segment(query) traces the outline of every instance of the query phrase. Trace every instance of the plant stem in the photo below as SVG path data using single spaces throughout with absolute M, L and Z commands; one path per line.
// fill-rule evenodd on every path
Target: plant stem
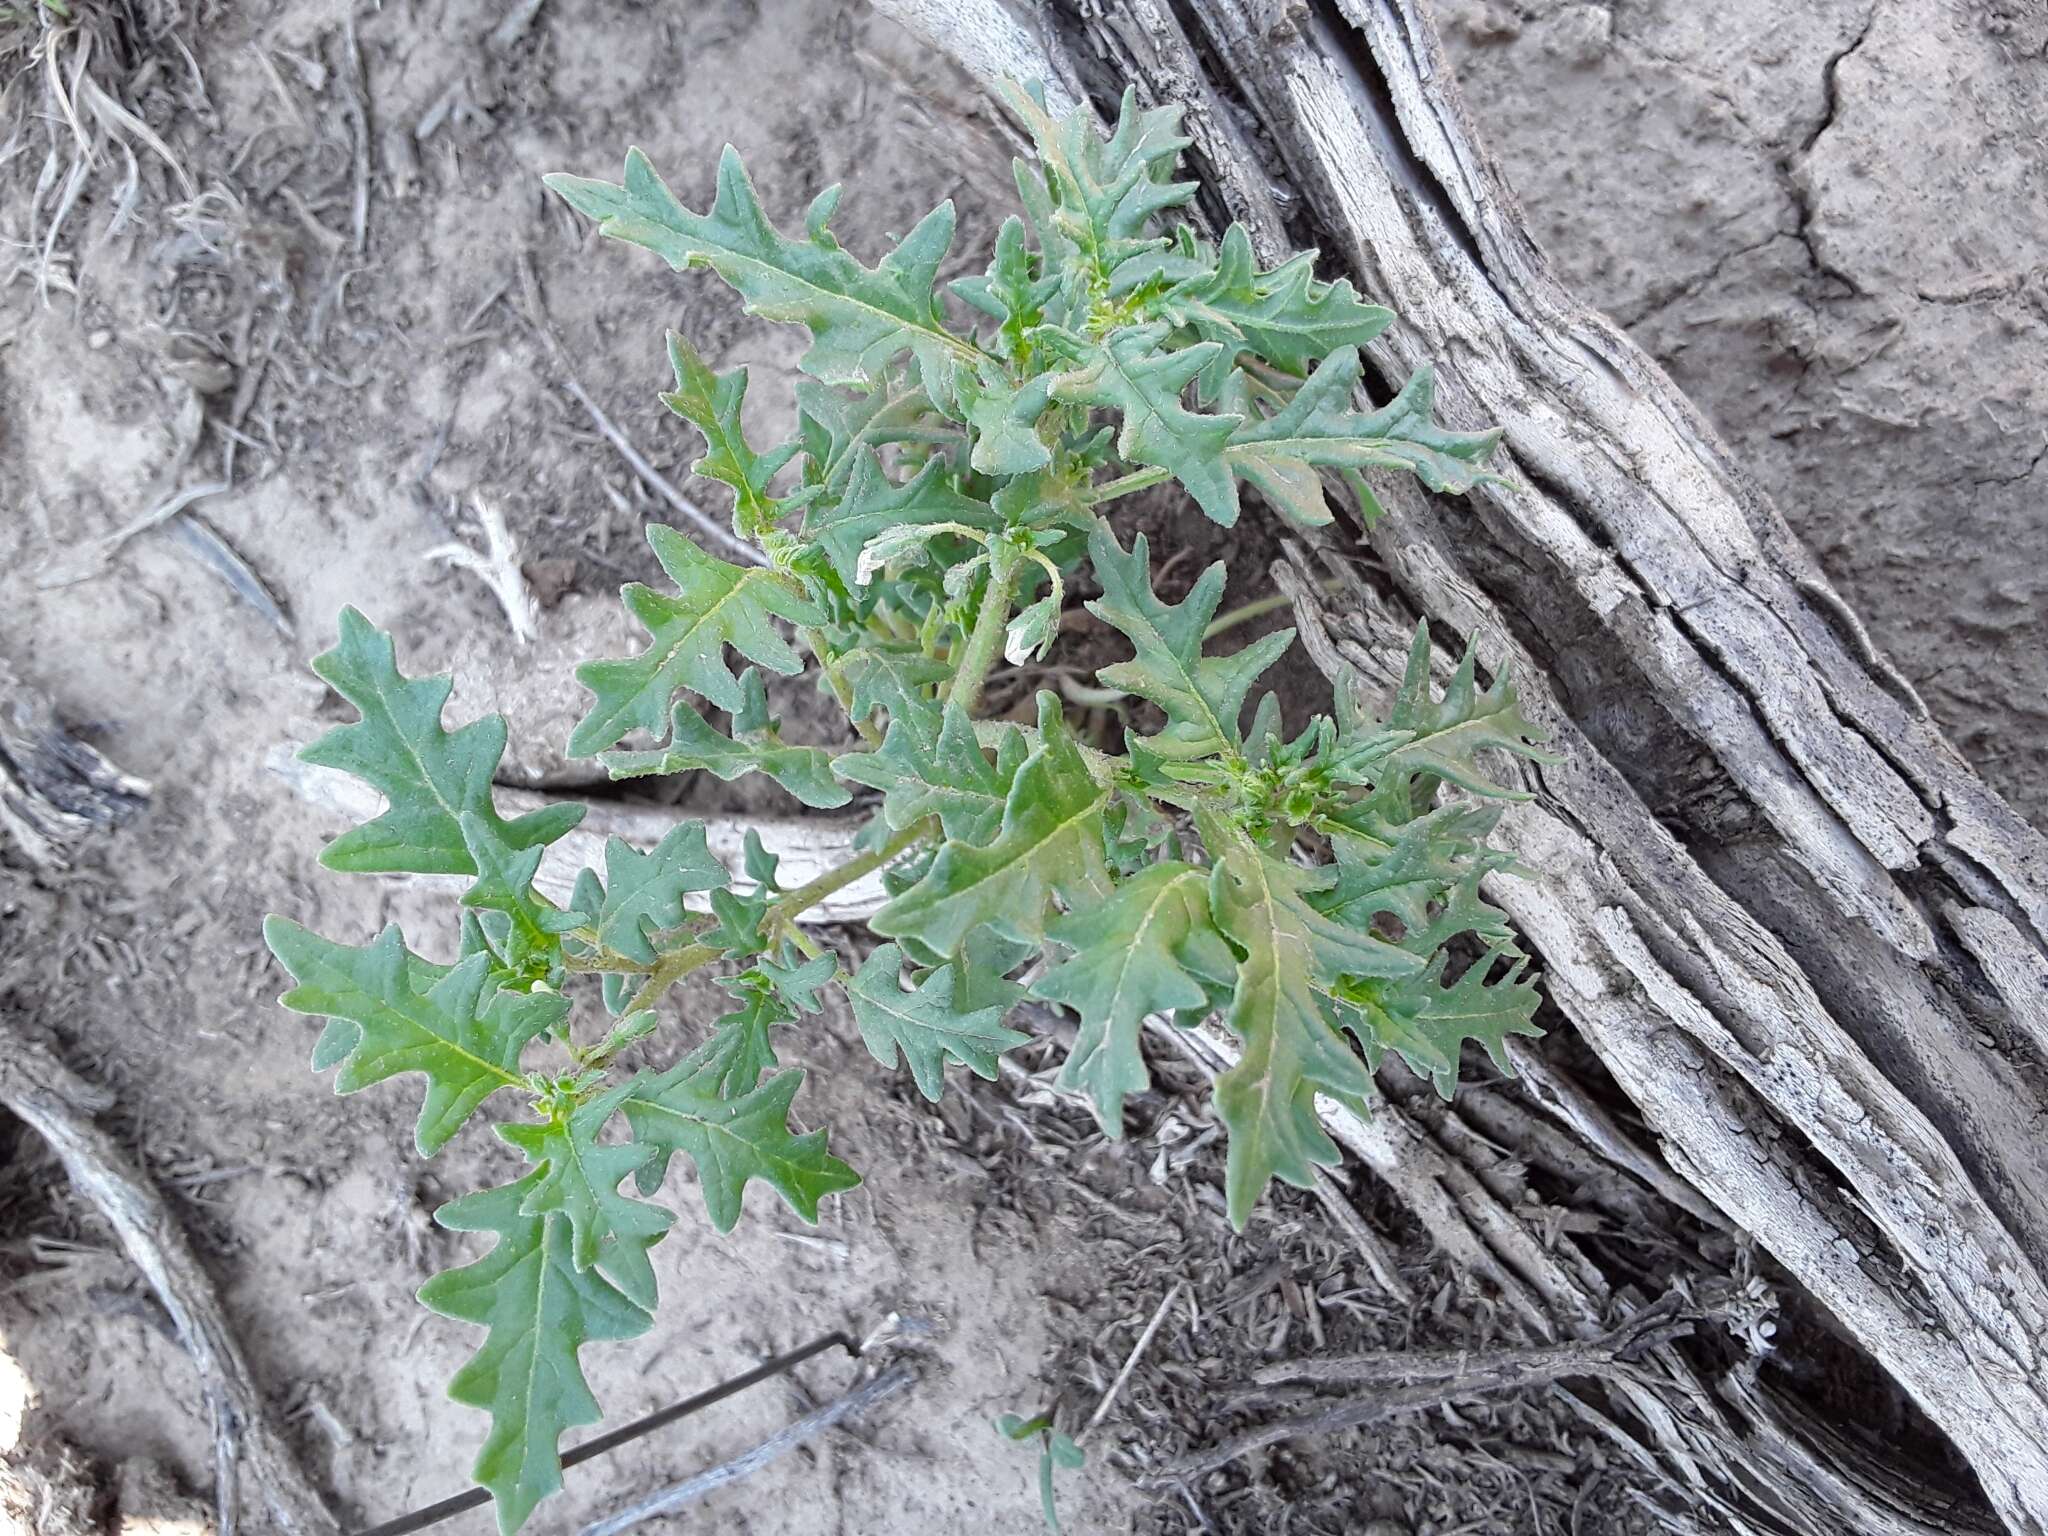
M 927 818 L 899 830 L 881 848 L 856 857 L 773 901 L 763 919 L 763 928 L 790 924 L 798 915 L 869 873 L 884 867 L 938 827 L 933 819 Z M 726 953 L 716 946 L 693 943 L 662 955 L 625 1010 L 626 1015 L 652 1006 L 677 980 Z
M 721 955 L 724 951 L 716 947 L 693 943 L 675 951 L 664 953 L 628 1005 L 625 1013 L 630 1014 L 652 1006 L 668 988 L 687 974 Z
M 971 717 L 977 705 L 988 673 L 1001 649 L 1009 613 L 1016 563 L 1003 561 L 999 556 L 991 561 L 989 580 L 973 630 L 970 634 L 948 697 L 949 706 L 954 704 Z
M 868 719 L 856 715 L 851 692 L 829 651 L 828 644 L 822 632 L 814 627 L 803 627 L 800 632 L 801 637 L 819 663 L 822 673 L 836 700 L 865 742 L 872 748 L 881 745 L 882 736 Z
M 1163 483 L 1172 477 L 1171 471 L 1159 468 L 1147 468 L 1091 487 L 1084 491 L 1081 498 L 1084 504 L 1092 506 Z
M 1292 598 L 1284 594 L 1272 594 L 1223 613 L 1206 627 L 1202 638 L 1206 641 L 1237 626 L 1291 605 Z M 1343 585 L 1340 581 L 1333 579 L 1319 584 L 1319 590 L 1328 595 L 1337 593 Z

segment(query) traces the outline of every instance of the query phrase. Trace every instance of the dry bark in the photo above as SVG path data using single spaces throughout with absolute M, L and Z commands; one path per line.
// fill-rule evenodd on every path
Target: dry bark
M 151 785 L 122 771 L 61 726 L 48 699 L 21 679 L 0 659 L 0 846 L 12 843 L 33 866 L 51 871 L 67 868 L 72 846 L 87 833 L 128 819 L 147 802 Z
M 1384 569 L 1370 585 L 1347 560 L 1324 564 L 1351 584 L 1334 599 L 1292 581 L 1311 654 L 1340 682 L 1353 669 L 1378 687 L 1416 611 L 1476 641 L 1489 672 L 1512 666 L 1532 717 L 1553 730 L 1562 762 L 1522 774 L 1533 800 L 1509 812 L 1503 836 L 1540 878 L 1494 891 L 1545 960 L 1551 994 L 1641 1110 L 1672 1168 L 1808 1288 L 1955 1443 L 2010 1530 L 2048 1534 L 2048 1140 L 2038 1133 L 2048 1102 L 2048 845 L 1975 777 L 1699 413 L 1651 359 L 1559 284 L 1470 123 L 1438 39 L 1417 0 L 1224 0 L 1180 9 L 1152 0 L 1013 14 L 988 0 L 940 8 L 881 2 L 981 74 L 1016 68 L 1018 21 L 1074 95 L 1105 101 L 1126 81 L 1187 107 L 1214 219 L 1243 219 L 1266 254 L 1309 243 L 1405 317 L 1371 349 L 1378 390 L 1433 359 L 1444 415 L 1457 426 L 1504 425 L 1509 488 L 1452 508 L 1400 487 L 1370 544 Z M 1725 1391 L 1723 1408 L 1808 1484 L 1783 1494 L 1825 1511 L 1836 1493 L 1876 1528 L 1941 1529 L 1942 1513 L 1793 1433 L 1767 1393 Z M 1577 1328 L 1602 1298 L 1585 1266 L 1548 1251 L 1505 1264 L 1496 1246 L 1514 1234 L 1472 1229 L 1473 1264 L 1492 1259 L 1511 1307 Z M 1485 1210 L 1449 1166 L 1422 1180 L 1400 1162 L 1424 1145 L 1395 1113 L 1340 1138 L 1419 1198 Z M 1655 1434 L 1666 1457 L 1684 1433 Z
M 164 1307 L 194 1364 L 214 1431 L 216 1458 L 216 1507 L 219 1536 L 231 1536 L 240 1527 L 241 1479 L 246 1473 L 269 1518 L 252 1524 L 296 1536 L 333 1536 L 341 1528 L 288 1444 L 252 1375 L 210 1277 L 161 1195 L 115 1140 L 94 1123 L 94 1115 L 107 1107 L 108 1097 L 77 1078 L 44 1046 L 9 1019 L 0 1019 L 0 1104 L 43 1137 L 61 1161 L 74 1186 L 100 1210 Z

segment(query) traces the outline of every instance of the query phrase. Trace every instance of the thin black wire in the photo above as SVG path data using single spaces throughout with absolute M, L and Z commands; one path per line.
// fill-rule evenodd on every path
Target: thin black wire
M 561 1455 L 561 1465 L 565 1470 L 710 1406 L 769 1377 L 787 1372 L 804 1361 L 836 1345 L 857 1359 L 862 1352 L 859 1343 L 843 1331 L 834 1331 L 794 1350 L 768 1360 L 743 1374 L 581 1444 Z M 487 1502 L 492 1495 L 480 1486 L 358 1532 L 353 1536 L 407 1536 Z

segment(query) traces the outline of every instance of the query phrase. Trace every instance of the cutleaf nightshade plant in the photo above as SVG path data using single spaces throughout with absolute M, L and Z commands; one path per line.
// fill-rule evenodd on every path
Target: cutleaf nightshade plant
M 791 1117 L 803 1070 L 785 1063 L 791 1031 L 840 984 L 868 1049 L 937 1100 L 953 1063 L 989 1079 L 1026 1035 L 1005 1019 L 1028 992 L 1078 1018 L 1063 1077 L 1120 1136 L 1125 1102 L 1149 1085 L 1139 1030 L 1150 1014 L 1190 1025 L 1218 1013 L 1243 1051 L 1214 1094 L 1228 1137 L 1227 1206 L 1240 1225 L 1273 1178 L 1304 1186 L 1338 1154 L 1315 1114 L 1318 1092 L 1363 1109 L 1374 1066 L 1391 1050 L 1449 1094 L 1463 1044 L 1529 1033 L 1537 995 L 1503 917 L 1479 891 L 1509 860 L 1489 847 L 1487 750 L 1541 756 L 1507 679 L 1480 687 L 1469 652 L 1439 699 L 1423 630 L 1383 719 L 1345 678 L 1331 709 L 1290 738 L 1260 681 L 1293 632 L 1219 645 L 1220 563 L 1176 599 L 1161 594 L 1145 538 L 1117 528 L 1118 501 L 1171 480 L 1208 519 L 1231 525 L 1247 486 L 1295 522 L 1327 522 L 1326 471 L 1378 516 L 1360 470 L 1403 470 L 1443 493 L 1474 486 L 1499 434 L 1452 431 L 1434 421 L 1427 369 L 1378 409 L 1356 409 L 1362 347 L 1392 318 L 1299 257 L 1262 271 L 1241 228 L 1212 245 L 1172 216 L 1195 189 L 1175 176 L 1178 113 L 1125 104 L 1111 137 L 1013 91 L 1038 157 L 1016 168 L 1024 215 L 1004 222 L 985 273 L 939 287 L 954 215 L 942 204 L 870 268 L 832 235 L 837 188 L 818 196 L 794 236 L 771 222 L 734 150 L 725 150 L 708 212 L 686 208 L 635 150 L 620 184 L 555 175 L 548 185 L 607 235 L 725 279 L 754 314 L 807 328 L 796 438 L 764 450 L 742 428 L 746 370 L 718 374 L 674 335 L 671 405 L 706 441 L 695 471 L 731 488 L 734 532 L 760 559 L 734 565 L 667 526 L 648 530 L 667 585 L 623 590 L 645 647 L 578 669 L 592 700 L 569 745 L 620 775 L 760 773 L 807 807 L 870 806 L 856 858 L 792 890 L 757 838 L 730 872 L 689 822 L 646 851 L 614 840 L 558 906 L 532 884 L 543 851 L 578 823 L 580 806 L 502 817 L 490 790 L 506 735 L 501 717 L 444 729 L 449 679 L 403 676 L 390 638 L 351 609 L 315 669 L 358 713 L 303 754 L 368 781 L 389 807 L 324 850 L 331 869 L 463 876 L 458 960 L 431 964 L 393 928 L 358 948 L 273 917 L 266 937 L 293 981 L 285 1006 L 329 1019 L 313 1059 L 347 1093 L 404 1073 L 426 1078 L 417 1144 L 432 1156 L 493 1096 L 518 1106 L 497 1131 L 527 1165 L 516 1180 L 445 1205 L 442 1226 L 491 1236 L 484 1255 L 425 1284 L 426 1306 L 486 1331 L 451 1393 L 491 1415 L 476 1471 L 509 1534 L 560 1484 L 559 1437 L 599 1417 L 578 1352 L 646 1331 L 657 1299 L 650 1252 L 677 1220 L 655 1197 L 678 1159 L 690 1164 L 713 1226 L 729 1230 L 755 1182 L 807 1219 L 858 1175 Z M 1053 692 L 1039 692 L 1027 722 L 985 716 L 983 694 L 998 663 L 1026 668 L 1058 645 L 1069 599 L 1093 588 L 1089 609 L 1129 650 L 1096 680 L 1129 702 L 1116 740 L 1085 740 Z M 619 1053 L 651 1035 L 673 984 L 715 964 L 731 1004 L 664 1070 L 622 1071 Z M 892 894 L 871 923 L 884 941 L 850 977 L 799 926 L 817 901 L 877 870 Z M 808 676 L 843 708 L 863 748 L 837 754 L 782 738 L 763 675 Z M 572 1027 L 570 992 L 588 985 L 610 1020 L 603 1033 Z

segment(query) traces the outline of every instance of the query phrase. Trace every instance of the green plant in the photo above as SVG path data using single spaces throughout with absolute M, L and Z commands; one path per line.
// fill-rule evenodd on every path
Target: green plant
M 1061 1531 L 1054 1498 L 1054 1476 L 1057 1468 L 1076 1469 L 1085 1464 L 1085 1453 L 1072 1437 L 1057 1429 L 1052 1415 L 1042 1413 L 1027 1420 L 1014 1412 L 1005 1412 L 994 1421 L 997 1432 L 1011 1441 L 1020 1442 L 1035 1438 L 1039 1441 L 1038 1484 L 1043 1516 L 1048 1528 L 1057 1536 Z
M 730 148 L 708 214 L 685 209 L 635 151 L 620 186 L 558 175 L 548 184 L 608 234 L 725 278 L 755 314 L 808 327 L 797 438 L 761 452 L 741 430 L 746 370 L 717 374 L 674 335 L 672 408 L 707 440 L 696 471 L 731 488 L 734 529 L 760 560 L 728 564 L 665 526 L 648 532 L 674 590 L 627 586 L 623 601 L 651 638 L 640 654 L 578 669 L 594 700 L 570 743 L 619 775 L 761 772 L 812 808 L 880 791 L 854 860 L 789 890 L 757 838 L 736 883 L 689 822 L 647 852 L 613 841 L 560 907 L 533 888 L 539 859 L 583 814 L 570 805 L 505 820 L 490 792 L 506 729 L 498 716 L 443 730 L 449 680 L 401 676 L 390 639 L 351 609 L 315 670 L 360 713 L 302 755 L 368 780 L 390 805 L 324 850 L 330 869 L 462 876 L 459 959 L 441 966 L 410 952 L 395 927 L 358 949 L 272 917 L 265 934 L 295 983 L 283 1004 L 330 1020 L 313 1057 L 345 1093 L 405 1072 L 427 1078 L 417 1146 L 432 1156 L 489 1096 L 510 1091 L 525 1115 L 496 1128 L 529 1162 L 522 1178 L 442 1207 L 442 1226 L 496 1236 L 488 1254 L 423 1286 L 426 1306 L 489 1330 L 450 1392 L 492 1416 L 476 1469 L 509 1533 L 559 1484 L 558 1437 L 599 1417 L 577 1351 L 646 1330 L 657 1298 L 649 1253 L 675 1219 L 651 1201 L 675 1155 L 693 1162 L 711 1222 L 729 1229 L 756 1179 L 806 1218 L 857 1175 L 789 1117 L 803 1072 L 783 1066 L 783 1034 L 842 979 L 868 1049 L 938 1099 L 949 1059 L 988 1079 L 1024 1035 L 1003 1020 L 1027 993 L 1073 1011 L 1080 1033 L 1062 1074 L 1118 1136 L 1125 1099 L 1148 1085 L 1139 1032 L 1148 1014 L 1192 1024 L 1218 1009 L 1244 1055 L 1217 1084 L 1231 1219 L 1241 1224 L 1272 1178 L 1305 1186 L 1337 1153 L 1315 1114 L 1318 1092 L 1363 1108 L 1381 1054 L 1393 1050 L 1449 1093 L 1463 1042 L 1528 1033 L 1537 993 L 1481 878 L 1509 863 L 1484 843 L 1493 814 L 1442 787 L 1497 797 L 1477 758 L 1485 748 L 1540 756 L 1506 679 L 1480 689 L 1469 652 L 1439 701 L 1421 629 L 1388 717 L 1373 718 L 1348 679 L 1329 713 L 1289 737 L 1271 693 L 1245 706 L 1292 631 L 1209 651 L 1226 573 L 1213 565 L 1178 603 L 1157 595 L 1145 539 L 1116 532 L 1113 504 L 1170 479 L 1227 526 L 1246 483 L 1299 523 L 1328 522 L 1323 472 L 1342 475 L 1368 519 L 1379 511 L 1358 472 L 1393 467 L 1449 493 L 1475 484 L 1498 434 L 1452 432 L 1433 422 L 1427 370 L 1381 408 L 1358 412 L 1359 350 L 1391 316 L 1311 274 L 1311 254 L 1262 272 L 1241 228 L 1214 245 L 1161 218 L 1187 201 L 1175 112 L 1125 106 L 1110 139 L 1015 92 L 1039 159 L 1017 168 L 1025 216 L 1003 224 L 987 273 L 950 284 L 974 323 L 953 324 L 936 283 L 954 231 L 950 204 L 931 212 L 873 269 L 832 237 L 836 188 L 815 199 L 799 239 L 777 231 Z M 1096 674 L 1124 708 L 1112 739 L 1084 741 L 1054 692 L 1039 692 L 1030 725 L 982 715 L 998 661 L 1026 669 L 1058 643 L 1065 604 L 1085 574 L 1102 592 L 1088 607 L 1133 653 Z M 619 1053 L 657 1033 L 656 1009 L 679 978 L 716 962 L 733 1004 L 666 1070 L 622 1071 Z M 807 908 L 874 870 L 892 893 L 871 924 L 885 942 L 848 978 L 799 925 Z M 865 749 L 840 755 L 782 739 L 763 679 L 807 670 L 842 708 Z M 609 1018 L 599 1031 L 573 1025 L 570 991 L 590 986 Z M 1453 940 L 1469 961 L 1446 985 Z

